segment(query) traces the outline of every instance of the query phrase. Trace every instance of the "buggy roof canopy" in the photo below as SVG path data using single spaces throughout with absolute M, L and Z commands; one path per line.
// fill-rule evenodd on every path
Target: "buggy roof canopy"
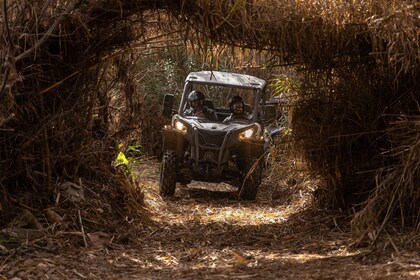
M 261 90 L 265 87 L 266 83 L 265 81 L 256 77 L 250 75 L 234 73 L 227 72 L 213 71 L 200 71 L 198 72 L 192 72 L 187 76 L 186 81 L 187 82 L 202 84 L 209 84 L 217 86 L 225 86 L 240 87 L 246 89 L 261 89 Z

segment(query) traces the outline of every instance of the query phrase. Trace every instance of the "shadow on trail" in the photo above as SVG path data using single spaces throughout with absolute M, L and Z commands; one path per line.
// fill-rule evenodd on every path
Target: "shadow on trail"
M 182 190 L 182 194 L 181 195 L 194 199 L 197 201 L 210 202 L 215 199 L 217 200 L 220 199 L 232 201 L 237 201 L 238 199 L 238 191 L 219 191 L 207 189 L 197 188 L 186 188 Z
M 349 233 L 343 233 L 335 224 L 331 215 L 327 215 L 323 212 L 307 209 L 273 223 L 247 224 L 237 224 L 230 222 L 218 222 L 197 219 L 177 224 L 161 223 L 158 229 L 154 229 L 142 241 L 142 245 L 138 249 L 126 252 L 126 258 L 133 261 L 132 274 L 150 279 L 240 279 L 248 278 L 269 279 L 365 279 L 369 278 L 384 279 L 391 279 L 404 269 L 400 264 L 389 261 L 391 251 L 384 252 L 380 259 L 377 255 L 369 255 L 366 250 L 350 249 L 351 239 Z M 148 256 L 146 261 L 137 261 L 144 258 L 144 254 Z
M 272 205 L 279 204 L 279 202 L 271 199 L 266 199 L 267 191 L 263 189 L 261 190 L 257 200 L 249 201 L 240 200 L 238 188 L 225 184 L 196 183 L 195 182 L 188 186 L 178 185 L 175 196 L 169 199 L 171 201 L 182 201 L 186 203 L 196 203 L 201 205 L 214 206 L 225 206 L 252 207 L 256 205 L 264 205 L 264 207 L 268 204 Z

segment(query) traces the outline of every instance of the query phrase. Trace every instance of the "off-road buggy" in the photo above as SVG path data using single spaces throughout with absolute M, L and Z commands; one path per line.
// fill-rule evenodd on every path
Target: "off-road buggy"
M 187 77 L 178 110 L 173 111 L 174 95 L 168 94 L 164 96 L 163 115 L 172 116 L 171 125 L 166 125 L 163 130 L 164 150 L 161 164 L 159 190 L 161 196 L 168 197 L 175 195 L 176 183 L 187 184 L 193 180 L 198 181 L 218 183 L 223 182 L 238 187 L 240 200 L 254 200 L 261 182 L 264 148 L 264 123 L 273 117 L 274 109 L 269 106 L 265 106 L 265 81 L 250 75 L 213 71 L 191 72 Z M 189 92 L 197 88 L 205 92 L 207 106 L 216 112 L 219 121 L 211 121 L 207 119 L 184 115 L 184 111 L 190 107 L 187 101 Z M 225 123 L 221 122 L 230 114 L 227 104 L 229 98 L 234 94 L 240 94 L 246 99 L 251 117 L 251 121 Z M 247 91 L 249 96 L 244 97 Z

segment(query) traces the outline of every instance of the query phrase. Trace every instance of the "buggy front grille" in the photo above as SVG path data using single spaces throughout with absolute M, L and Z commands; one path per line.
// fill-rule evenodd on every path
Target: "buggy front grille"
M 202 145 L 207 145 L 216 146 L 220 147 L 222 144 L 226 135 L 226 132 L 222 132 L 218 131 L 216 132 L 200 130 L 198 132 L 198 136 L 199 144 Z

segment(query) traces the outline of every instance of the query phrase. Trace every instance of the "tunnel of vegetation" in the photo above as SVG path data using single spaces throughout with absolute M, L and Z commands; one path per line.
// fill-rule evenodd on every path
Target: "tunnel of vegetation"
M 326 188 L 317 191 L 317 198 L 322 206 L 331 209 L 353 209 L 353 228 L 377 233 L 390 218 L 400 218 L 402 226 L 418 224 L 420 215 L 420 127 L 419 46 L 420 6 L 417 1 L 362 1 L 248 0 L 214 1 L 203 0 L 61 1 L 3 1 L 1 9 L 0 82 L 0 208 L 3 224 L 15 216 L 14 207 L 23 206 L 39 209 L 53 203 L 58 186 L 65 181 L 93 181 L 110 186 L 105 194 L 117 209 L 127 201 L 126 182 L 123 176 L 117 176 L 112 166 L 121 138 L 138 136 L 146 153 L 159 154 L 159 141 L 160 117 L 150 117 L 159 107 L 160 93 L 177 91 L 170 75 L 158 83 L 146 77 L 162 75 L 148 59 L 155 51 L 168 45 L 195 46 L 190 48 L 204 54 L 218 46 L 246 48 L 268 53 L 281 65 L 293 66 L 299 74 L 298 96 L 292 111 L 292 134 L 295 152 L 304 157 L 313 172 L 325 180 Z M 179 62 L 159 66 L 164 70 L 171 66 L 181 71 L 220 68 L 218 64 L 194 65 L 183 55 L 178 54 Z M 142 98 L 135 97 L 139 89 L 143 91 Z M 185 73 L 176 72 L 182 78 Z

